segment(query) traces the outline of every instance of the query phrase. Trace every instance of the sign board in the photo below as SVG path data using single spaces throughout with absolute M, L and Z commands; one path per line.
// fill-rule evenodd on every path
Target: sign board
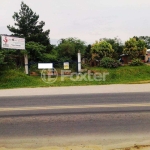
M 64 62 L 64 69 L 69 69 L 69 62 Z
M 23 38 L 14 37 L 10 36 L 1 35 L 1 46 L 2 48 L 13 49 L 25 50 L 25 39 Z
M 53 67 L 53 63 L 38 63 L 38 69 L 52 69 Z

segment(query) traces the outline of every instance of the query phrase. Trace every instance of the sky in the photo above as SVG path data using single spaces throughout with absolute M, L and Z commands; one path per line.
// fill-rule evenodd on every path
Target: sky
M 123 42 L 134 36 L 150 36 L 150 16 L 149 18 L 150 10 L 150 0 L 23 0 L 24 3 L 28 5 L 31 9 L 39 15 L 39 21 L 44 21 L 45 23 L 44 30 L 50 29 L 50 34 L 51 44 L 57 44 L 59 39 L 71 37 L 74 37 L 86 42 L 86 44 L 93 44 L 97 40 L 101 38 L 112 38 L 116 37 L 120 38 Z M 19 12 L 20 8 L 21 0 L 0 0 L 0 34 L 6 34 L 10 35 L 11 34 L 7 28 L 7 25 L 14 25 L 14 21 L 12 17 L 15 12 Z

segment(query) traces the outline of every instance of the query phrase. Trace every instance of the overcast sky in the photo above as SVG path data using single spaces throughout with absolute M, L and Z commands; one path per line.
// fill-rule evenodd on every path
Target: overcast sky
M 101 38 L 110 38 L 119 37 L 123 41 L 124 41 L 135 35 L 138 36 L 144 35 L 150 36 L 150 0 L 24 0 L 24 2 L 35 12 L 40 16 L 39 21 L 43 20 L 46 24 L 44 29 L 50 29 L 50 34 L 51 44 L 56 44 L 59 39 L 64 38 L 72 37 L 76 37 L 84 41 L 88 44 L 92 44 L 93 43 Z M 12 18 L 13 13 L 19 11 L 21 2 L 23 0 L 0 0 L 0 34 L 10 34 L 6 26 L 15 24 Z

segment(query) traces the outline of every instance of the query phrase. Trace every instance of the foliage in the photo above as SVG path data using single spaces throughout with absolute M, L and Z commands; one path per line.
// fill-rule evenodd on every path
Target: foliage
M 148 49 L 150 49 L 150 37 L 148 36 L 138 36 L 140 37 L 135 36 L 132 38 L 135 38 L 137 40 L 143 40 L 145 42 L 147 50 Z
M 18 14 L 18 12 L 14 12 L 13 18 L 15 22 L 15 27 L 13 26 L 8 25 L 7 27 L 9 30 L 9 31 L 13 33 L 13 35 L 20 37 L 25 37 L 26 41 L 27 42 L 32 41 L 37 42 L 45 46 L 49 45 L 49 36 L 50 30 L 43 31 L 43 26 L 44 28 L 45 22 L 43 21 L 38 22 L 39 17 L 36 13 L 32 11 L 32 9 L 23 2 L 21 4 L 21 11 L 20 9 Z
M 32 60 L 33 61 L 38 62 L 36 61 L 41 61 L 43 56 L 43 54 L 45 51 L 46 47 L 38 43 L 33 42 L 30 42 L 26 43 L 26 49 L 28 53 L 30 61 Z
M 130 66 L 140 66 L 144 64 L 140 59 L 133 59 L 130 64 Z
M 56 49 L 58 52 L 58 56 L 60 60 L 69 60 L 76 61 L 77 59 L 77 54 L 79 50 L 83 56 L 84 52 L 85 54 L 86 45 L 85 47 L 85 42 L 81 41 L 80 39 L 74 38 L 66 38 L 68 39 L 63 39 L 59 40 L 59 44 Z
M 84 57 L 85 58 L 88 60 L 92 58 L 91 47 L 91 45 L 88 45 L 85 50 Z
M 120 84 L 139 83 L 150 83 L 150 66 L 146 65 L 142 65 L 144 66 L 125 66 L 117 68 L 112 69 L 99 67 L 95 67 L 89 68 L 88 66 L 88 70 L 92 70 L 96 72 L 103 73 L 109 72 L 108 73 L 110 74 L 107 76 L 105 81 L 96 81 L 94 80 L 89 82 L 89 81 L 82 80 L 78 82 L 74 82 L 69 79 L 69 76 L 68 78 L 66 77 L 64 78 L 64 82 L 62 82 L 61 77 L 58 77 L 57 81 L 51 84 L 47 84 L 42 81 L 40 76 L 29 76 L 25 75 L 23 71 L 17 70 L 11 70 L 11 69 L 1 72 L 0 73 L 0 89 L 12 88 L 16 88 L 23 87 L 21 88 L 28 87 L 41 87 L 60 86 L 70 86 L 89 85 L 93 85 L 112 84 Z
M 105 57 L 112 57 L 112 55 L 114 51 L 112 48 L 111 44 L 106 41 L 98 41 L 100 42 L 96 41 L 92 46 L 91 50 L 93 51 L 91 52 L 98 54 L 98 55 L 100 58 Z
M 104 41 L 105 41 L 111 44 L 112 48 L 114 51 L 113 56 L 112 57 L 116 59 L 120 59 L 119 58 L 123 51 L 123 45 L 120 39 L 118 38 L 110 39 L 112 38 L 104 38 L 99 40 Z
M 117 61 L 109 57 L 105 57 L 101 59 L 103 60 L 100 61 L 100 65 L 105 68 L 116 68 L 120 66 L 120 65 L 119 61 Z
M 58 55 L 56 51 L 52 50 L 51 53 L 44 53 L 42 56 L 42 62 L 56 62 L 58 60 L 58 56 L 56 55 Z
M 23 2 L 21 2 L 21 10 L 20 8 L 19 12 L 14 12 L 14 15 L 12 16 L 15 22 L 13 26 L 8 25 L 7 27 L 14 37 L 15 36 L 20 37 L 24 37 L 26 41 L 26 48 L 27 52 L 29 55 L 29 61 L 42 61 L 45 59 L 47 61 L 52 58 L 49 53 L 52 51 L 53 47 L 50 43 L 50 39 L 49 36 L 50 30 L 48 30 L 44 31 L 45 22 L 43 21 L 39 21 L 39 15 L 38 15 L 28 6 Z M 16 49 L 16 51 L 12 53 L 10 50 L 8 54 L 7 53 L 7 58 L 11 58 L 11 60 L 13 56 L 14 60 L 12 60 L 18 62 L 16 63 L 24 64 L 21 62 L 24 62 L 24 58 L 22 57 L 24 52 L 18 52 Z
M 4 52 L 1 52 L 3 50 L 0 50 L 0 66 L 2 64 L 4 64 L 4 60 L 5 56 L 3 53 Z
M 125 42 L 125 47 L 123 52 L 131 57 L 131 59 L 136 58 L 140 58 L 140 57 L 145 55 L 146 51 L 146 45 L 144 41 L 142 40 L 138 40 L 134 38 L 130 38 L 129 40 Z

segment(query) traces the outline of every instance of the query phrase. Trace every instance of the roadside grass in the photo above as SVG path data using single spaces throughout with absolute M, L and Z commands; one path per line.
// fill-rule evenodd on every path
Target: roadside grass
M 99 67 L 88 67 L 87 69 L 93 71 L 91 72 L 108 73 L 110 74 L 106 76 L 106 80 L 104 81 L 84 81 L 86 80 L 78 81 L 71 81 L 69 77 L 64 77 L 64 81 L 61 80 L 63 79 L 62 77 L 58 77 L 58 78 L 56 81 L 56 82 L 48 84 L 42 81 L 41 76 L 31 76 L 25 75 L 23 71 L 19 70 L 9 70 L 1 71 L 0 74 L 0 89 L 16 88 L 35 87 L 44 87 L 63 86 L 72 86 L 91 85 L 96 85 L 115 84 L 130 84 L 150 83 L 150 66 L 146 65 L 142 66 L 138 66 L 134 67 L 130 66 L 123 66 L 118 68 L 112 69 L 107 69 Z

